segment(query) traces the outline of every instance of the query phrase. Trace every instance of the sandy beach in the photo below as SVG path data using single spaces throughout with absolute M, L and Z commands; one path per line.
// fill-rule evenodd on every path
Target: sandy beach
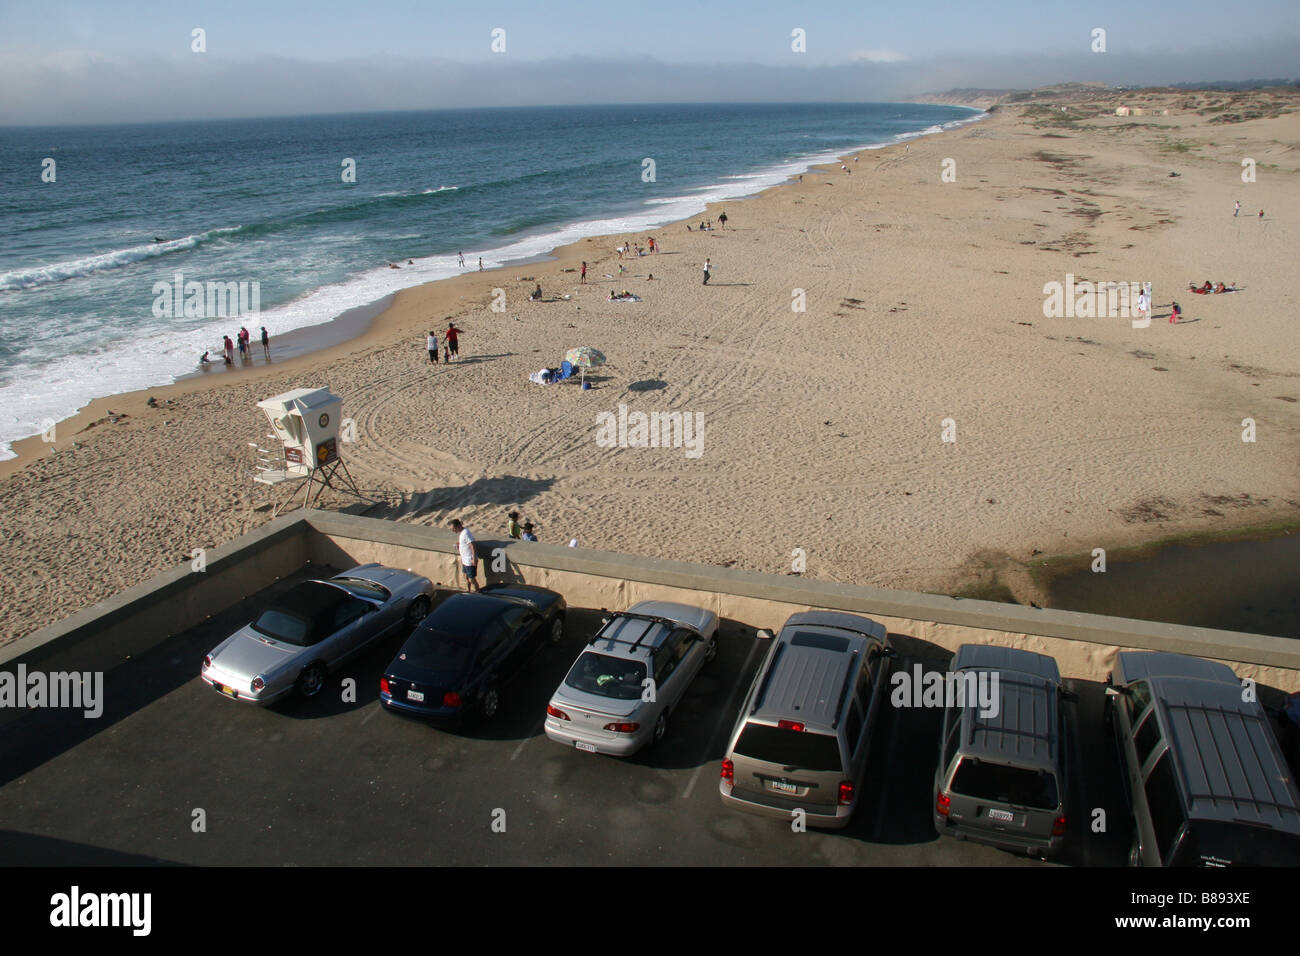
M 258 400 L 297 386 L 330 386 L 358 428 L 343 454 L 357 483 L 385 501 L 373 514 L 429 525 L 460 517 L 483 539 L 503 534 L 510 508 L 538 524 L 541 540 L 780 573 L 805 552 L 808 577 L 945 593 L 987 584 L 995 573 L 1018 588 L 1031 561 L 1213 528 L 1300 522 L 1300 346 L 1296 268 L 1300 214 L 1300 95 L 1243 93 L 1073 91 L 1001 103 L 984 122 L 855 156 L 750 199 L 719 204 L 690 224 L 727 212 L 726 228 L 700 233 L 681 223 L 653 231 L 661 253 L 619 260 L 620 235 L 557 249 L 554 260 L 467 275 L 404 291 L 360 336 L 295 359 L 97 401 L 58 428 L 53 444 L 30 438 L 0 468 L 0 644 L 57 620 L 268 521 L 273 493 L 253 482 L 252 442 L 266 442 Z M 1155 307 L 1149 328 L 1134 328 L 1128 317 L 1045 317 L 1045 283 L 1151 282 Z M 597 443 L 597 414 L 629 410 L 690 413 L 703 423 L 698 457 L 680 448 L 606 448 Z M 583 344 L 609 356 L 585 392 L 574 382 L 537 386 L 527 376 Z M 459 362 L 430 366 L 423 334 L 453 321 L 464 331 Z M 1186 285 L 1207 279 L 1240 286 L 1234 294 L 1192 295 Z M 608 302 L 608 292 L 627 288 L 642 301 Z M 1242 183 L 1242 159 L 1254 159 L 1256 182 Z M 1115 116 L 1119 105 L 1147 108 L 1147 116 Z M 493 289 L 505 290 L 506 312 L 492 311 Z M 545 300 L 527 301 L 536 282 Z

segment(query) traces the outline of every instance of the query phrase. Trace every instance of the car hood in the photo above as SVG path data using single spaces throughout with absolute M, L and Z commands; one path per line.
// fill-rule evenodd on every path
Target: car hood
M 250 680 L 257 675 L 270 672 L 307 649 L 292 645 L 276 642 L 254 630 L 250 624 L 234 634 L 212 654 L 214 666 L 233 677 L 244 677 Z
M 560 709 L 570 708 L 621 717 L 630 716 L 642 706 L 644 702 L 639 697 L 632 700 L 624 700 L 593 694 L 573 688 L 567 684 L 561 684 L 552 696 L 551 703 Z

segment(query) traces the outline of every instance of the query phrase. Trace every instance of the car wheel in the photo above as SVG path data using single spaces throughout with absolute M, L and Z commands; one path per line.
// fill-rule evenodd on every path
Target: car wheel
M 296 682 L 296 689 L 299 695 L 306 698 L 314 697 L 321 691 L 324 685 L 326 674 L 325 666 L 319 662 L 314 662 L 302 671 Z
M 414 630 L 429 614 L 430 604 L 429 598 L 425 595 L 420 595 L 412 601 L 407 610 L 405 619 L 408 629 Z
M 718 640 L 715 634 L 706 647 L 705 658 L 705 664 L 711 663 L 716 659 L 718 652 Z
M 499 693 L 495 685 L 488 687 L 483 693 L 480 699 L 479 706 L 480 716 L 484 721 L 491 720 L 499 710 L 500 704 L 500 698 Z
M 557 645 L 562 642 L 564 629 L 564 620 L 562 616 L 557 616 L 553 622 L 550 635 L 550 641 L 551 645 Z
M 663 710 L 660 714 L 654 726 L 652 738 L 650 742 L 651 746 L 660 743 L 666 734 L 668 719 L 668 715 L 667 710 Z

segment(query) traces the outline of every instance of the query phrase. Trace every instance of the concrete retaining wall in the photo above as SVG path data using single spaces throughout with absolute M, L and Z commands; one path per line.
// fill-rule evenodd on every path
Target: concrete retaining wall
M 489 580 L 521 580 L 558 590 L 571 605 L 620 609 L 645 598 L 676 600 L 707 607 L 722 616 L 757 627 L 778 628 L 791 613 L 816 607 L 865 614 L 885 624 L 891 633 L 953 650 L 962 643 L 991 643 L 1028 649 L 1055 657 L 1064 676 L 1099 681 L 1109 672 L 1115 653 L 1124 649 L 1168 651 L 1222 660 L 1243 676 L 1286 691 L 1300 690 L 1300 642 L 1282 638 L 1109 617 L 810 580 L 522 541 L 479 539 L 480 571 Z M 309 536 L 312 561 L 336 564 L 375 561 L 416 571 L 448 586 L 457 583 L 456 535 L 449 530 L 316 511 L 308 517 L 315 532 Z
M 298 571 L 308 560 L 308 539 L 312 529 L 300 513 L 281 517 L 236 540 L 205 552 L 206 569 L 198 573 L 185 563 L 65 619 L 0 648 L 0 666 L 9 669 L 20 660 L 30 668 L 48 671 L 103 671 L 195 625 L 246 596 L 258 592 L 278 578 Z

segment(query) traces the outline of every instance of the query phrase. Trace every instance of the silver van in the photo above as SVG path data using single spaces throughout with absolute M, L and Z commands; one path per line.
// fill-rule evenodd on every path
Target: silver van
M 1046 857 L 1058 853 L 1065 836 L 1067 789 L 1062 701 L 1072 696 L 1063 693 L 1058 666 L 1053 658 L 1024 650 L 988 645 L 962 645 L 955 654 L 946 677 L 948 691 L 933 790 L 933 815 L 937 833 Z M 984 706 L 974 688 L 989 688 L 991 707 Z
M 862 790 L 866 760 L 892 653 L 884 626 L 865 617 L 837 612 L 812 611 L 792 615 L 777 635 L 748 692 L 725 751 L 719 788 L 723 802 L 738 809 L 791 821 L 801 809 L 808 827 L 839 828 L 848 825 Z
M 1129 864 L 1147 866 L 1300 866 L 1300 798 L 1264 710 L 1227 665 L 1178 654 L 1149 652 L 1120 652 L 1107 682 L 1106 724 L 1113 730 L 1135 826 Z

